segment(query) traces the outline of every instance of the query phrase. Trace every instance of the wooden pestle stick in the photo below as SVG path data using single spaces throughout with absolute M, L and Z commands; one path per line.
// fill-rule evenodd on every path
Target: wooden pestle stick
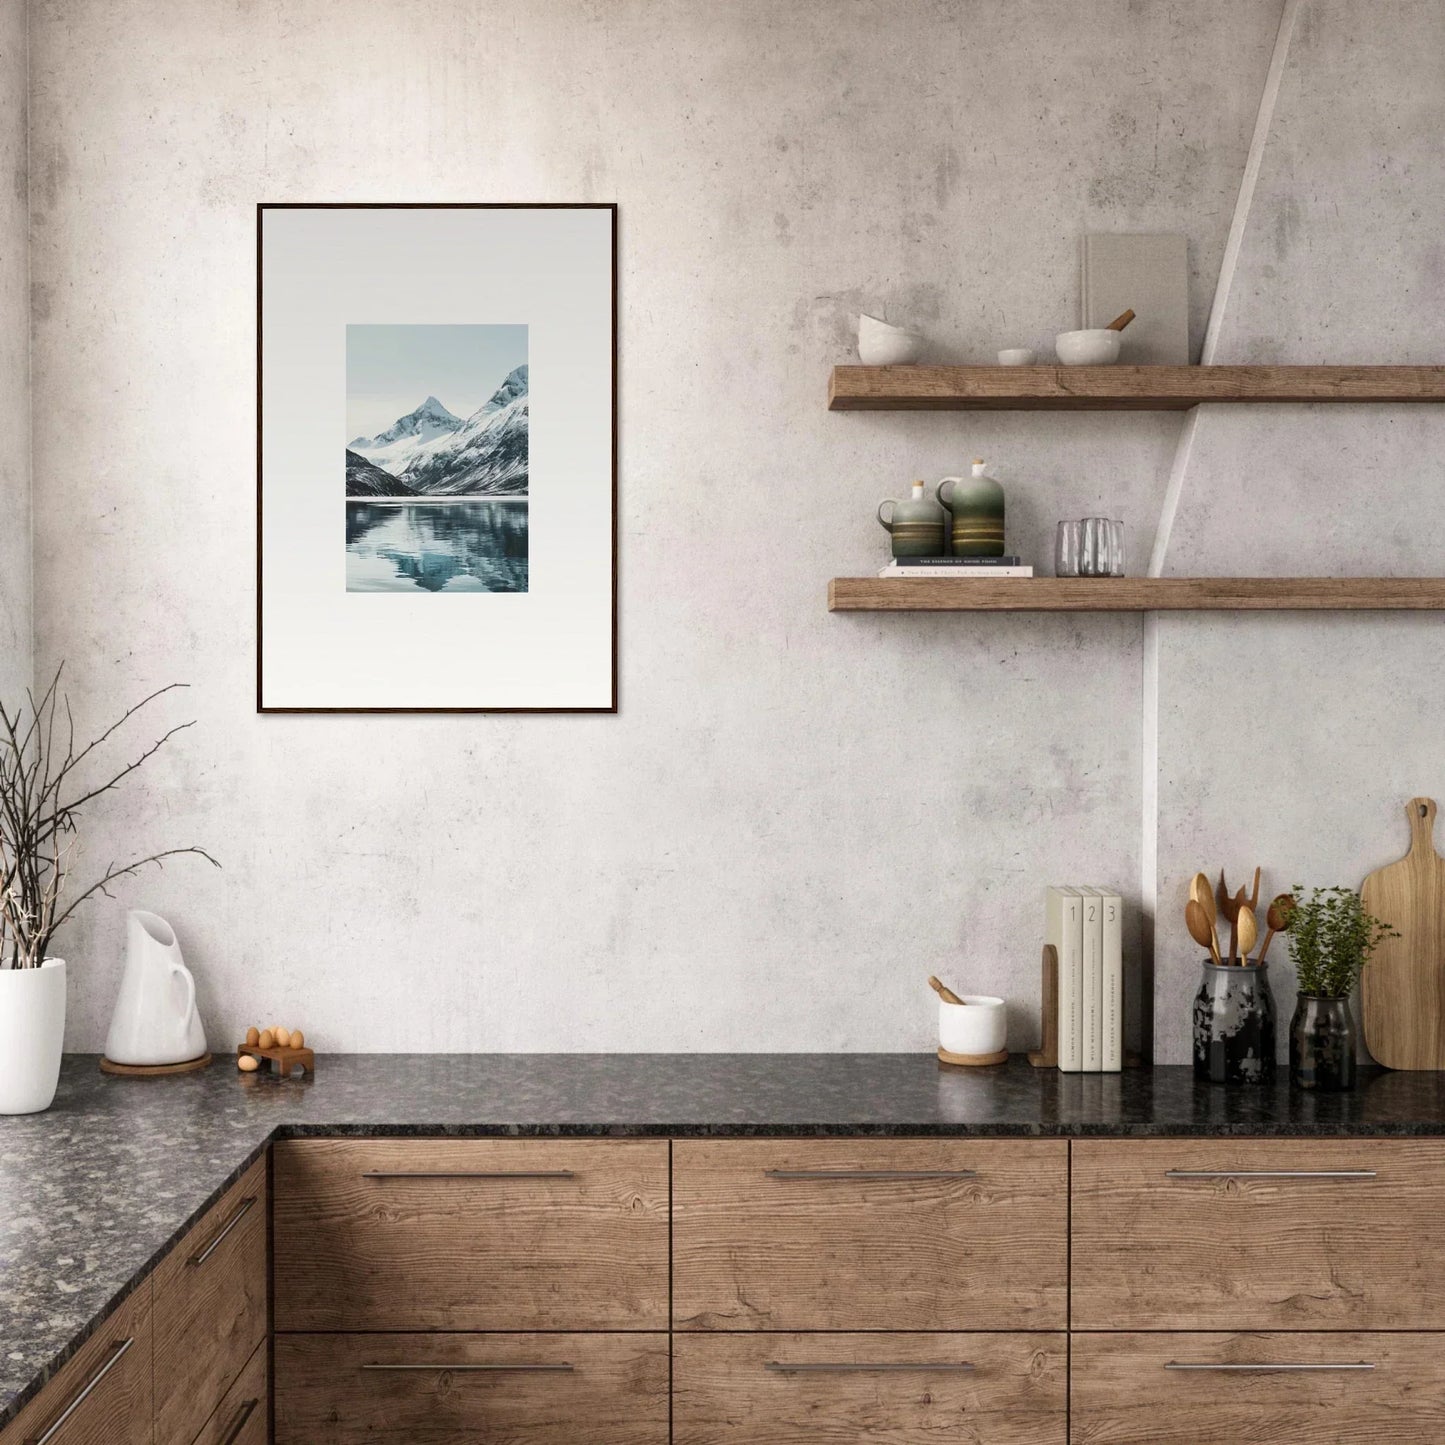
M 928 980 L 929 984 L 945 1002 L 952 1004 L 962 1004 L 963 1000 L 935 976 L 930 976 Z

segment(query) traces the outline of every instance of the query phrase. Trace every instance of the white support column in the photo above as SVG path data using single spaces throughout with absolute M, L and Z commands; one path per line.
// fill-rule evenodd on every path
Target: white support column
M 1141 947 L 1140 989 L 1143 995 L 1141 1044 L 1146 1058 L 1152 1057 L 1154 934 L 1158 908 L 1159 650 L 1159 618 L 1157 613 L 1144 614 L 1141 715 L 1142 734 Z M 1305 0 L 1283 0 L 1281 14 L 1206 328 L 1199 364 L 1213 364 L 1284 72 L 1300 5 Z M 1187 411 L 1176 445 L 1147 572 L 1149 577 L 1161 577 L 1204 409 L 1201 404 Z

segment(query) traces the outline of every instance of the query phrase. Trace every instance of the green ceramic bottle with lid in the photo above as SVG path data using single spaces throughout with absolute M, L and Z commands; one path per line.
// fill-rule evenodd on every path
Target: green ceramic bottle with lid
M 935 488 L 935 496 L 951 513 L 951 555 L 963 557 L 999 557 L 1005 555 L 1005 500 L 1003 488 L 996 480 L 986 474 L 986 463 L 981 459 L 974 459 L 969 477 L 944 477 Z
M 937 557 L 945 554 L 946 514 L 943 507 L 925 494 L 925 484 L 920 480 L 912 484 L 912 496 L 906 500 L 885 499 L 879 504 L 877 515 L 879 522 L 891 534 L 891 554 L 896 559 L 915 557 Z M 885 518 L 884 508 L 893 508 Z

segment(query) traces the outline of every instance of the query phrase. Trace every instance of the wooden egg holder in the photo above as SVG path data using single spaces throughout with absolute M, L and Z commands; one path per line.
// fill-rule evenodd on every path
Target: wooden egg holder
M 237 1046 L 237 1057 L 250 1056 L 269 1064 L 270 1072 L 281 1077 L 289 1077 L 296 1066 L 300 1065 L 304 1073 L 314 1075 L 314 1054 L 311 1048 L 274 1047 L 266 1049 L 243 1044 Z

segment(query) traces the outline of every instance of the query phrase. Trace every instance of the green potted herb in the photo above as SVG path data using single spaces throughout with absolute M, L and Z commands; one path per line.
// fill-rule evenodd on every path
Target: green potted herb
M 1299 996 L 1290 1031 L 1290 1064 L 1292 1080 L 1304 1088 L 1325 1091 L 1346 1091 L 1355 1087 L 1357 1031 L 1348 999 L 1370 957 L 1384 939 L 1399 936 L 1391 926 L 1365 911 L 1359 893 L 1343 887 L 1314 888 L 1306 900 L 1300 885 L 1295 886 L 1295 901 L 1287 912 L 1290 952 L 1296 968 Z

